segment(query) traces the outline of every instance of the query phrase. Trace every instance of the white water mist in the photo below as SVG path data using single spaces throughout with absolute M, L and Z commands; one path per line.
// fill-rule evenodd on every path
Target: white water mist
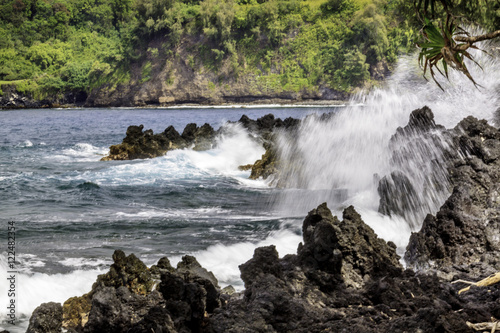
M 478 89 L 462 73 L 450 72 L 450 81 L 441 83 L 445 90 L 441 91 L 434 82 L 427 82 L 422 77 L 422 71 L 418 66 L 415 56 L 403 57 L 385 87 L 377 89 L 366 95 L 360 94 L 353 99 L 350 107 L 326 117 L 309 116 L 292 137 L 283 132 L 278 142 L 280 157 L 287 167 L 280 176 L 280 184 L 286 188 L 278 193 L 275 204 L 277 210 L 289 215 L 305 215 L 307 211 L 326 201 L 336 213 L 340 213 L 343 208 L 352 204 L 357 209 L 365 212 L 365 221 L 375 229 L 381 237 L 404 246 L 411 231 L 418 230 L 426 214 L 436 212 L 450 194 L 442 149 L 447 143 L 439 138 L 439 133 L 433 133 L 433 140 L 416 139 L 412 145 L 405 142 L 389 142 L 397 129 L 406 125 L 411 112 L 426 105 L 432 109 L 436 123 L 451 128 L 468 115 L 494 122 L 494 112 L 499 108 L 500 64 L 497 58 L 479 52 L 475 55 L 483 70 L 471 64 L 469 69 L 473 76 L 483 87 Z M 393 216 L 390 223 L 377 212 L 380 198 L 377 192 L 379 181 L 384 176 L 390 177 L 392 172 L 402 172 L 410 181 L 416 193 L 418 203 L 412 211 L 399 216 Z M 398 160 L 390 160 L 396 150 L 400 150 Z

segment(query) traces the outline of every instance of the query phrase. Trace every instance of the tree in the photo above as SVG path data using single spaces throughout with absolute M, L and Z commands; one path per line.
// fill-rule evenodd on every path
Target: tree
M 500 37 L 499 23 L 500 17 L 500 2 L 487 0 L 414 0 L 415 11 L 419 20 L 423 23 L 422 34 L 422 40 L 418 44 L 421 49 L 419 60 L 424 69 L 424 77 L 428 69 L 435 83 L 442 89 L 435 77 L 435 69 L 441 74 L 448 77 L 448 67 L 463 72 L 477 87 L 477 84 L 469 72 L 464 61 L 465 57 L 477 64 L 469 51 L 470 48 L 478 49 L 475 43 Z M 476 23 L 488 28 L 498 29 L 489 33 L 473 36 L 460 26 L 463 23 Z M 444 74 L 437 66 L 440 62 L 443 66 Z

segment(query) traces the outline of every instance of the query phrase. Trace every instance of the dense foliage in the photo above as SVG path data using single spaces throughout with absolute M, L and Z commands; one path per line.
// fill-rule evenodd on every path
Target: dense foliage
M 428 70 L 438 86 L 442 88 L 435 78 L 435 70 L 448 78 L 448 66 L 465 74 L 476 86 L 477 84 L 469 72 L 465 60 L 468 59 L 477 64 L 473 56 L 468 50 L 472 48 L 478 49 L 475 43 L 500 37 L 500 23 L 500 1 L 478 0 L 465 1 L 461 0 L 414 0 L 414 17 L 422 23 L 421 39 L 418 43 L 421 49 L 419 59 L 424 69 L 424 75 Z M 471 25 L 479 25 L 484 29 L 489 29 L 489 33 L 471 32 L 466 28 Z M 442 66 L 442 72 L 438 65 Z
M 139 84 L 150 80 L 154 73 L 155 59 L 161 59 L 164 65 L 178 55 L 179 47 L 189 40 L 191 45 L 186 59 L 194 71 L 202 67 L 218 75 L 226 75 L 220 80 L 234 79 L 247 75 L 255 75 L 261 84 L 269 85 L 272 89 L 293 91 L 324 85 L 340 91 L 350 91 L 377 76 L 377 68 L 395 61 L 398 52 L 412 46 L 415 31 L 399 13 L 406 2 L 385 0 L 195 0 L 0 0 L 0 80 L 16 83 L 19 91 L 32 91 L 39 97 L 70 91 L 89 91 L 108 82 L 131 83 L 132 64 L 141 67 Z

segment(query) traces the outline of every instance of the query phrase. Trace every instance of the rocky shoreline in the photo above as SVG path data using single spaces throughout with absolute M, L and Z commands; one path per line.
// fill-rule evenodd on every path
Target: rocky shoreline
M 4 84 L 0 87 L 2 92 L 0 96 L 0 110 L 19 109 L 64 108 L 97 108 L 120 107 L 152 108 L 171 107 L 197 107 L 216 106 L 231 107 L 235 105 L 243 107 L 247 106 L 270 105 L 295 106 L 331 106 L 348 104 L 349 95 L 340 95 L 328 96 L 331 98 L 324 98 L 320 96 L 309 96 L 297 94 L 288 96 L 273 95 L 265 96 L 236 96 L 229 98 L 219 98 L 215 99 L 205 98 L 201 98 L 192 100 L 188 99 L 159 99 L 156 101 L 147 101 L 121 100 L 118 102 L 110 100 L 107 102 L 100 100 L 99 103 L 94 103 L 85 92 L 69 92 L 59 96 L 49 97 L 42 99 L 36 99 L 29 93 L 18 92 L 13 85 Z
M 303 242 L 298 246 L 297 253 L 280 258 L 274 246 L 256 248 L 253 258 L 239 266 L 245 287 L 244 292 L 236 293 L 230 288 L 221 289 L 215 277 L 198 263 L 194 257 L 185 256 L 175 269 L 165 257 L 149 269 L 132 254 L 127 256 L 120 250 L 115 251 L 109 272 L 99 276 L 90 293 L 69 299 L 64 304 L 44 303 L 33 312 L 27 332 L 115 332 L 345 332 L 462 332 L 489 331 L 500 316 L 500 283 L 482 287 L 473 286 L 466 292 L 459 292 L 466 284 L 453 281 L 477 281 L 500 270 L 500 131 L 485 121 L 469 117 L 460 122 L 453 130 L 435 124 L 431 109 L 423 108 L 413 112 L 407 126 L 399 129 L 391 141 L 407 144 L 419 143 L 424 137 L 433 140 L 438 134 L 447 141 L 440 147 L 448 159 L 438 170 L 447 170 L 451 194 L 436 215 L 427 215 L 420 230 L 412 234 L 403 259 L 407 267 L 403 267 L 394 245 L 379 238 L 352 206 L 346 208 L 341 219 L 334 216 L 325 203 L 311 210 L 303 222 Z M 145 147 L 158 146 L 160 155 L 172 148 L 174 143 L 197 145 L 197 139 L 207 147 L 217 131 L 191 124 L 180 135 L 174 128 L 159 135 L 144 130 L 139 126 L 130 126 L 123 144 L 128 147 L 115 148 L 122 156 L 131 157 L 130 151 L 148 153 Z M 237 123 L 255 133 L 267 149 L 262 159 L 251 166 L 254 177 L 275 175 L 279 167 L 279 156 L 273 153 L 274 130 L 293 131 L 301 121 L 291 119 L 281 120 L 269 115 L 255 121 L 244 117 Z M 381 214 L 399 214 L 390 196 L 396 193 L 412 194 L 404 190 L 408 185 L 403 173 L 390 176 L 401 181 L 380 180 Z M 477 323 L 487 323 L 482 326 L 473 326 Z

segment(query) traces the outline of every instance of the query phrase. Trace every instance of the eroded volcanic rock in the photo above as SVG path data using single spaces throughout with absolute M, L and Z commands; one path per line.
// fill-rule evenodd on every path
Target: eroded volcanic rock
M 208 123 L 198 128 L 196 124 L 187 124 L 181 136 L 173 126 L 169 126 L 165 131 L 159 134 L 154 134 L 152 130 L 143 131 L 144 126 L 129 126 L 127 130 L 126 136 L 121 144 L 111 146 L 109 155 L 101 159 L 102 161 L 117 160 L 127 160 L 153 158 L 165 155 L 169 150 L 185 148 L 194 145 L 194 150 L 206 150 L 211 148 L 215 135 L 215 131 Z
M 407 262 L 417 267 L 431 267 L 450 272 L 472 272 L 478 276 L 484 276 L 500 269 L 500 136 L 499 130 L 487 124 L 486 120 L 478 120 L 473 117 L 467 117 L 457 125 L 452 132 L 454 147 L 459 153 L 452 161 L 449 172 L 453 190 L 451 195 L 435 216 L 430 215 L 426 217 L 421 230 L 417 233 L 412 234 L 405 257 Z
M 110 268 L 109 272 L 99 276 L 89 293 L 79 297 L 70 298 L 64 303 L 61 314 L 58 318 L 59 327 L 75 332 L 200 332 L 202 326 L 206 325 L 207 315 L 211 313 L 221 305 L 220 294 L 220 289 L 214 276 L 199 264 L 194 257 L 184 256 L 176 269 L 171 266 L 167 258 L 160 259 L 158 263 L 150 269 L 132 253 L 128 256 L 118 249 L 113 255 L 114 264 Z M 45 323 L 47 315 L 39 311 L 33 314 L 35 319 Z
M 344 210 L 342 221 L 332 215 L 325 203 L 308 213 L 303 225 L 304 239 L 296 254 L 280 258 L 274 246 L 257 248 L 252 259 L 240 266 L 241 276 L 245 284 L 244 294 L 221 295 L 217 280 L 191 256 L 185 256 L 175 269 L 166 258 L 162 258 L 152 269 L 147 269 L 135 256 L 116 251 L 113 257 L 115 262 L 110 272 L 100 277 L 87 296 L 91 304 L 87 319 L 78 326 L 61 325 L 72 332 L 198 332 L 202 333 L 255 332 L 470 332 L 465 321 L 478 322 L 489 321 L 491 316 L 500 316 L 500 287 L 474 288 L 467 294 L 457 295 L 458 286 L 442 280 L 434 274 L 401 269 L 394 246 L 378 238 L 351 206 Z M 32 323 L 46 323 L 48 318 L 57 333 L 67 309 L 54 306 L 43 305 L 33 313 Z M 160 279 L 153 290 L 149 291 L 149 277 L 155 278 L 159 275 Z M 145 288 L 136 288 L 138 284 Z
M 354 332 L 347 323 L 347 317 L 351 320 L 360 315 L 359 309 L 370 305 L 370 301 L 363 296 L 362 288 L 364 284 L 382 276 L 386 278 L 401 275 L 402 269 L 394 249 L 382 240 L 378 239 L 371 228 L 365 225 L 352 207 L 346 208 L 342 222 L 332 215 L 325 203 L 308 214 L 303 225 L 304 243 L 299 246 L 298 255 L 289 255 L 280 260 L 274 245 L 255 249 L 254 258 L 240 266 L 241 276 L 245 284 L 244 298 L 231 300 L 226 306 L 216 310 L 210 322 L 212 332 L 316 332 L 338 328 Z M 369 327 L 364 324 L 363 331 L 369 331 Z M 381 253 L 371 252 L 376 250 Z M 365 319 L 370 322 L 370 318 Z
M 28 330 L 27 328 L 27 333 L 39 333 L 60 332 L 62 325 L 62 319 L 63 313 L 62 309 L 61 304 L 53 302 L 44 303 L 37 307 L 34 311 L 30 320 Z
M 420 226 L 426 213 L 433 208 L 428 206 L 429 200 L 428 198 L 437 194 L 443 196 L 443 201 L 447 196 L 450 189 L 448 185 L 448 173 L 443 161 L 450 158 L 446 154 L 452 153 L 449 147 L 451 139 L 445 128 L 435 123 L 433 112 L 425 105 L 423 108 L 414 110 L 410 115 L 408 124 L 403 127 L 399 127 L 389 141 L 389 147 L 392 152 L 390 164 L 394 170 L 379 181 L 378 192 L 380 197 L 379 212 L 387 216 L 398 215 L 404 217 L 411 227 L 416 228 Z M 421 178 L 420 183 L 412 183 L 411 178 Z M 419 172 L 419 176 L 414 175 Z
M 180 149 L 191 147 L 195 150 L 201 151 L 210 149 L 216 144 L 215 140 L 218 134 L 224 131 L 223 127 L 216 131 L 211 125 L 206 123 L 200 127 L 195 123 L 191 123 L 186 126 L 181 134 L 172 126 L 167 127 L 161 134 L 154 134 L 152 130 L 143 131 L 144 126 L 129 126 L 127 130 L 126 135 L 121 144 L 111 145 L 109 155 L 101 159 L 102 161 L 117 160 L 127 160 L 153 158 L 165 155 L 169 150 Z M 273 139 L 273 130 L 280 128 L 288 129 L 295 128 L 301 121 L 293 118 L 286 118 L 284 121 L 279 118 L 275 118 L 271 113 L 256 120 L 253 120 L 244 115 L 236 122 L 244 128 L 254 137 L 258 137 L 260 142 L 264 144 L 266 150 L 274 144 Z M 269 162 L 265 162 L 263 167 L 261 162 L 253 173 L 254 178 L 270 175 L 273 170 L 266 169 Z M 271 159 L 276 160 L 275 155 L 267 153 L 267 157 L 262 158 L 267 160 Z

